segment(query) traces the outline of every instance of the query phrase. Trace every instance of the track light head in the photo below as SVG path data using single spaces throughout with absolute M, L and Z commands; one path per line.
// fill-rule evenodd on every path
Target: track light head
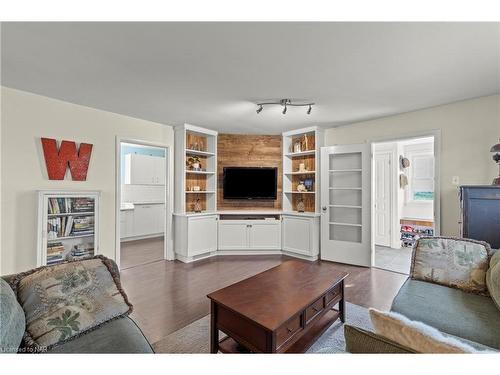
M 312 106 L 310 104 L 307 111 L 308 116 L 309 115 L 310 115 L 312 110 Z
M 285 115 L 287 111 L 287 106 L 286 103 L 282 112 L 283 115 Z
M 261 105 L 259 105 L 259 107 L 256 111 L 257 115 L 258 114 L 263 110 L 263 106 Z

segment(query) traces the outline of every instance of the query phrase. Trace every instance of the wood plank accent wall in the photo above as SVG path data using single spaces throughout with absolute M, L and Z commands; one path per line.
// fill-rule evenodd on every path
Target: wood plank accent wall
M 249 135 L 227 134 L 219 134 L 217 150 L 218 156 L 217 165 L 218 181 L 217 202 L 218 210 L 229 210 L 274 209 L 282 209 L 282 139 L 281 135 Z M 278 167 L 278 179 L 277 200 L 223 200 L 223 167 Z

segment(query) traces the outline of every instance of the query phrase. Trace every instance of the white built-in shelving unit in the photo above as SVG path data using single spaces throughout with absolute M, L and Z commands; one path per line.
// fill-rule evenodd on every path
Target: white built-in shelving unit
M 57 264 L 69 260 L 76 260 L 90 257 L 99 253 L 99 206 L 100 192 L 94 191 L 38 191 L 38 225 L 37 248 L 37 262 L 38 266 Z

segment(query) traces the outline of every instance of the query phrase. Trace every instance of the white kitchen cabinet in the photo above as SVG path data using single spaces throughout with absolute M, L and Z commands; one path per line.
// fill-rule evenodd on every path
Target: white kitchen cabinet
M 310 259 L 317 259 L 319 254 L 319 217 L 312 217 L 296 215 L 282 215 L 282 246 L 283 251 L 288 252 L 306 257 Z
M 126 238 L 132 236 L 133 230 L 133 211 L 132 209 L 128 209 L 126 210 L 121 210 L 120 213 L 120 238 Z
M 205 256 L 209 255 L 217 250 L 217 229 L 218 215 L 180 215 L 178 214 L 174 216 L 174 245 L 177 259 L 187 263 Z
M 281 222 L 278 220 L 220 220 L 218 226 L 218 234 L 219 250 L 281 250 Z
M 142 185 L 165 185 L 165 170 L 166 166 L 165 162 L 165 158 L 139 154 L 127 154 L 125 157 L 125 184 Z
M 164 234 L 165 212 L 164 213 L 165 205 L 163 204 L 134 204 L 134 209 L 130 210 L 122 210 L 120 213 L 120 226 L 121 230 L 120 235 L 120 239 L 136 239 L 158 235 L 159 236 Z

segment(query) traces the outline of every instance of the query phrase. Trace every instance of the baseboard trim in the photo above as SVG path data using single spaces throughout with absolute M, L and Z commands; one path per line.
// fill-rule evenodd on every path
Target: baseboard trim
M 208 258 L 216 256 L 228 256 L 269 255 L 285 255 L 313 262 L 319 259 L 318 255 L 313 256 L 309 256 L 288 251 L 282 250 L 217 250 L 219 251 L 210 252 L 199 255 L 192 257 L 187 257 L 183 255 L 179 254 L 175 255 L 176 259 L 184 263 L 191 263 L 199 260 Z
M 159 237 L 164 237 L 164 234 L 162 233 L 158 233 L 154 234 L 142 236 L 130 237 L 121 238 L 120 241 L 121 242 L 126 242 L 139 240 L 156 238 Z

